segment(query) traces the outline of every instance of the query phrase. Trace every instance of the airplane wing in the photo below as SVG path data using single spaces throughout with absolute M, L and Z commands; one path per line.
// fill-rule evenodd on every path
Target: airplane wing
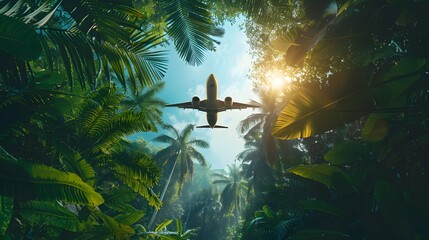
M 191 103 L 193 102 L 186 102 L 174 104 L 170 104 L 164 106 L 168 107 L 176 107 L 186 109 L 196 109 L 202 111 L 207 111 L 206 104 L 207 100 L 202 100 L 204 101 L 199 102 L 198 106 L 195 106 Z
M 259 108 L 260 106 L 252 104 L 248 104 L 237 102 L 233 102 L 231 106 L 230 107 L 226 105 L 224 101 L 220 100 L 218 100 L 218 112 L 235 109 L 239 109 L 254 108 Z

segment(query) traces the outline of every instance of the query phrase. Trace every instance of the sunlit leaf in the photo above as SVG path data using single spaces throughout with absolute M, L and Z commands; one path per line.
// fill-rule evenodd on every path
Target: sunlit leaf
M 368 159 L 369 158 L 368 153 L 368 149 L 362 144 L 354 143 L 350 143 L 348 144 L 343 144 L 335 145 L 326 155 L 325 153 L 324 159 L 328 162 L 335 165 L 340 165 L 353 163 L 363 161 Z
M 397 66 L 393 66 L 389 72 L 372 82 L 369 69 L 362 68 L 335 73 L 327 79 L 329 86 L 323 89 L 302 89 L 292 98 L 279 115 L 272 132 L 275 137 L 282 139 L 304 138 L 330 130 L 343 125 L 367 114 L 373 111 L 386 112 L 392 112 L 401 111 L 405 106 L 407 93 L 412 85 L 421 79 L 422 64 L 426 61 L 406 58 L 399 62 Z M 406 68 L 413 63 L 418 63 L 418 67 Z M 408 71 L 402 70 L 404 68 L 408 69 Z
M 156 226 L 155 231 L 157 231 L 157 232 L 165 229 L 168 225 L 172 223 L 173 220 L 171 219 L 169 220 L 167 220 L 157 225 L 157 228 Z
M 386 120 L 386 116 L 391 116 L 390 114 L 372 113 L 368 118 L 362 130 L 362 139 L 369 142 L 374 142 L 383 140 L 387 135 L 389 131 L 389 126 Z
M 355 70 L 339 72 L 331 76 L 328 80 L 330 84 L 325 90 L 315 89 L 303 89 L 297 90 L 298 92 L 283 109 L 274 125 L 272 132 L 275 137 L 283 139 L 305 138 L 315 134 L 318 134 L 339 126 L 356 119 L 365 114 L 374 106 L 374 102 L 371 93 L 367 87 L 367 83 L 370 77 L 367 69 L 359 69 Z
M 338 190 L 344 190 L 346 191 L 351 189 L 351 180 L 349 176 L 343 171 L 339 168 L 335 166 L 327 164 L 316 164 L 312 165 L 301 165 L 288 169 L 288 172 L 295 174 L 302 177 L 310 179 L 323 184 L 330 188 L 334 188 Z

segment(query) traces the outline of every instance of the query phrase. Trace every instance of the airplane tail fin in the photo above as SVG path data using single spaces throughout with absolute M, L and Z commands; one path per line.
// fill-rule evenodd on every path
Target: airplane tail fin
M 226 126 L 216 125 L 213 127 L 212 127 L 209 125 L 201 125 L 203 126 L 198 126 L 195 128 L 229 128 Z

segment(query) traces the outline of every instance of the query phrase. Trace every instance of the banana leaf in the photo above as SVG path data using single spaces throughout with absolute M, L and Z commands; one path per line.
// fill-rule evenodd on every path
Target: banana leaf
M 279 139 L 286 139 L 305 138 L 313 135 L 322 133 L 340 126 L 357 119 L 372 112 L 386 112 L 412 110 L 406 105 L 407 95 L 408 92 L 416 82 L 422 79 L 423 68 L 426 63 L 425 59 L 405 57 L 383 74 L 374 79 L 369 68 L 361 68 L 339 72 L 332 75 L 327 79 L 328 86 L 321 89 L 301 89 L 289 102 L 281 112 L 273 127 L 272 134 Z
M 327 164 L 316 164 L 312 165 L 299 165 L 288 169 L 288 172 L 295 174 L 302 177 L 307 178 L 312 180 L 323 184 L 330 188 L 332 188 L 343 191 L 348 191 L 352 189 L 352 182 L 350 176 L 346 174 L 343 170 L 335 166 Z
M 78 216 L 68 210 L 64 207 L 55 202 L 29 201 L 24 201 L 19 204 L 20 208 L 19 212 L 23 219 L 33 225 L 40 224 L 46 224 L 47 226 L 56 227 L 69 231 L 74 232 L 83 232 L 86 228 L 86 224 L 79 221 Z

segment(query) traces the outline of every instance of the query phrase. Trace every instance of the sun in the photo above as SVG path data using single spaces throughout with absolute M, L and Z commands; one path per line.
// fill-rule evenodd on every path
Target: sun
M 270 83 L 272 88 L 274 88 L 278 89 L 282 88 L 282 87 L 284 83 L 283 79 L 280 77 L 276 77 L 270 80 L 272 81 Z
M 268 71 L 265 75 L 266 78 L 270 85 L 272 89 L 276 89 L 279 90 L 283 89 L 285 85 L 291 82 L 291 77 L 287 75 L 283 72 L 277 70 L 275 71 Z

